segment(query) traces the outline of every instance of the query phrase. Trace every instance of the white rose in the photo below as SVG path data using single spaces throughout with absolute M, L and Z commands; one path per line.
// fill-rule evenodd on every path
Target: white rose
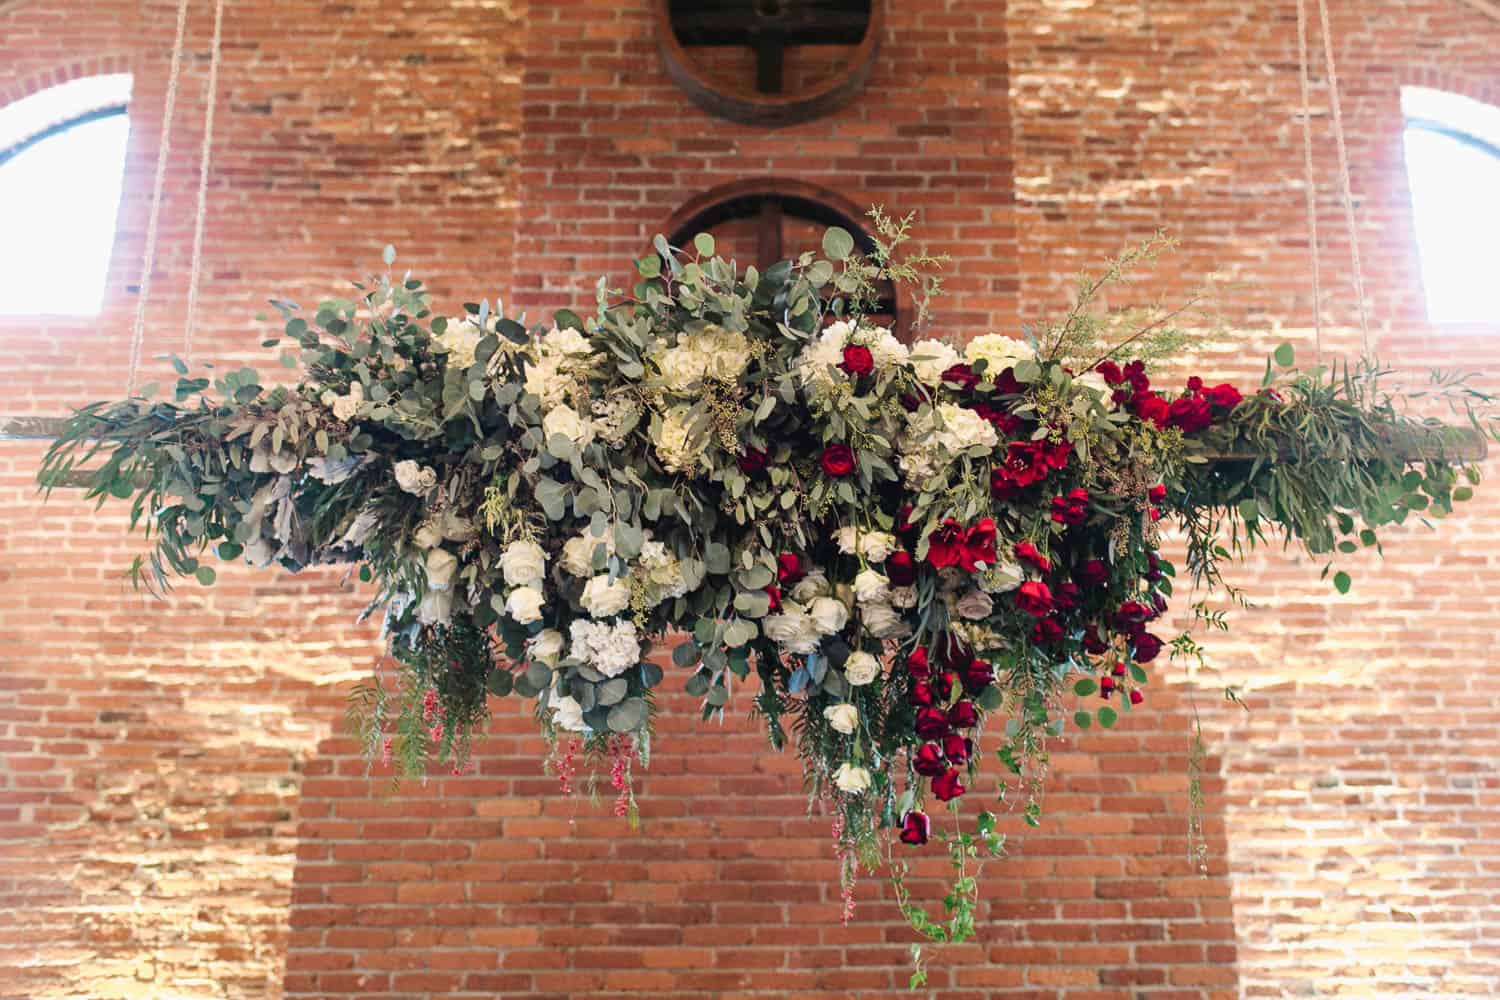
M 989 595 L 980 589 L 971 589 L 960 597 L 955 604 L 955 609 L 960 617 L 971 620 L 981 620 L 988 617 L 993 612 L 993 602 Z
M 865 569 L 856 576 L 853 586 L 855 598 L 861 603 L 872 602 L 878 602 L 886 598 L 889 591 L 889 580 L 883 575 L 871 569 Z
M 352 382 L 347 395 L 335 397 L 332 406 L 335 417 L 342 421 L 348 421 L 355 416 L 364 400 L 364 396 L 362 382 Z
M 414 534 L 413 540 L 416 545 L 424 549 L 434 549 L 442 542 L 444 536 L 441 527 L 438 522 L 430 520 L 423 523 Z
M 897 541 L 894 535 L 884 532 L 868 532 L 859 539 L 859 553 L 872 562 L 883 562 L 897 549 Z
M 871 777 L 867 769 L 844 762 L 839 768 L 834 777 L 836 785 L 842 791 L 849 794 L 859 794 L 871 787 Z
M 604 545 L 608 554 L 614 551 L 612 532 L 600 537 L 585 533 L 568 540 L 564 545 L 560 562 L 564 570 L 574 576 L 585 577 L 593 575 L 593 555 L 598 545 Z
M 911 346 L 910 363 L 918 379 L 928 385 L 936 385 L 941 381 L 943 372 L 959 362 L 960 358 L 957 352 L 950 346 L 940 341 L 928 339 L 919 341 Z
M 951 404 L 941 404 L 937 409 L 941 424 L 934 432 L 935 440 L 950 453 L 956 454 L 972 447 L 995 448 L 999 442 L 997 431 L 991 423 L 972 410 Z
M 436 485 L 436 474 L 433 469 L 421 467 L 415 460 L 405 460 L 395 464 L 394 472 L 398 485 L 403 491 L 419 496 L 424 495 Z
M 540 620 L 544 601 L 543 594 L 535 588 L 523 586 L 512 591 L 506 600 L 506 610 L 512 619 L 518 623 L 524 625 Z
M 527 648 L 530 658 L 554 667 L 563 650 L 565 639 L 561 633 L 552 629 L 545 629 L 527 642 Z
M 818 648 L 820 637 L 817 622 L 798 605 L 789 601 L 783 603 L 783 613 L 766 617 L 761 621 L 766 636 L 791 653 L 801 655 L 814 652 Z
M 1074 384 L 1086 388 L 1101 398 L 1111 394 L 1111 388 L 1103 375 L 1093 370 L 1073 378 Z
M 1035 353 L 1025 341 L 1004 335 L 991 333 L 975 338 L 965 346 L 965 356 L 971 364 L 983 359 L 987 364 L 985 376 L 992 380 L 1005 369 L 1014 366 L 1017 362 L 1035 358 Z
M 561 435 L 580 447 L 588 444 L 593 438 L 593 430 L 591 422 L 583 418 L 569 406 L 560 405 L 548 410 L 542 422 L 542 430 L 548 440 L 557 435 Z
M 918 597 L 915 586 L 906 587 L 894 587 L 890 589 L 887 599 L 892 608 L 908 609 L 916 606 Z
M 500 556 L 499 564 L 507 584 L 514 587 L 520 586 L 533 587 L 541 586 L 545 574 L 546 554 L 542 548 L 531 540 L 521 539 L 511 543 Z
M 833 729 L 841 734 L 848 735 L 854 733 L 858 725 L 859 715 L 857 708 L 851 704 L 847 703 L 825 707 L 823 715 Z
M 419 619 L 425 624 L 433 625 L 445 623 L 451 616 L 454 600 L 454 596 L 452 590 L 430 590 L 424 596 L 417 609 Z
M 791 598 L 799 603 L 806 604 L 818 597 L 828 595 L 830 588 L 826 577 L 821 570 L 814 570 L 805 575 L 791 590 Z
M 458 565 L 458 558 L 452 553 L 440 548 L 430 550 L 425 561 L 426 574 L 430 589 L 441 590 L 449 588 Z
M 854 555 L 858 549 L 858 530 L 852 526 L 845 526 L 835 530 L 834 539 L 841 553 L 848 555 Z
M 592 577 L 585 586 L 580 602 L 594 619 L 606 618 L 619 613 L 629 606 L 631 593 L 628 583 L 622 578 L 611 580 L 607 573 Z
M 840 631 L 847 622 L 849 614 L 848 608 L 840 601 L 827 597 L 819 597 L 812 602 L 807 613 L 821 634 L 828 635 Z
M 851 686 L 863 686 L 870 683 L 880 675 L 881 671 L 879 660 L 869 652 L 858 651 L 851 654 L 845 662 L 844 669 L 845 677 Z
M 980 586 L 989 593 L 1001 593 L 1013 590 L 1026 580 L 1025 570 L 1017 563 L 1011 562 L 1004 562 L 986 569 L 979 576 Z
M 551 699 L 549 706 L 553 714 L 553 725 L 568 731 L 580 733 L 588 732 L 588 728 L 583 719 L 581 706 L 576 700 L 569 696 L 558 697 L 554 695 Z
M 876 638 L 884 639 L 901 637 L 910 634 L 911 628 L 899 613 L 887 603 L 873 603 L 862 606 L 862 620 L 866 631 Z

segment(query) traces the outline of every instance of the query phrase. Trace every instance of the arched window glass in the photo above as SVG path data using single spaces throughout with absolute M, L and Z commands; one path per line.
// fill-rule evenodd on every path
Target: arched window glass
M 123 179 L 129 125 L 127 113 L 132 77 L 120 74 L 78 79 L 34 94 L 0 108 L 0 219 L 4 220 L 5 237 L 0 240 L 0 314 L 44 314 L 93 315 L 100 310 L 112 250 Z
M 1500 324 L 1500 108 L 1448 92 L 1413 87 L 1402 89 L 1402 105 L 1405 118 L 1404 146 L 1428 317 L 1432 323 Z

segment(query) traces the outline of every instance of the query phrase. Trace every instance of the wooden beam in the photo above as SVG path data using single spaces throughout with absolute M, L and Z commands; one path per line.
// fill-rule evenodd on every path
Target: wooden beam
M 0 416 L 0 440 L 53 440 L 61 434 L 66 424 L 66 418 L 42 417 L 8 417 Z

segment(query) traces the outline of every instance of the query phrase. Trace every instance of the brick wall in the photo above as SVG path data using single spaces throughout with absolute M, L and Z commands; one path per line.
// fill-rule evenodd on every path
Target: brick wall
M 41 447 L 0 442 L 0 629 L 0 853 L 0 996 L 892 995 L 904 977 L 906 935 L 877 881 L 863 885 L 856 923 L 841 928 L 826 818 L 806 818 L 793 758 L 770 755 L 742 716 L 704 729 L 678 697 L 642 783 L 642 835 L 540 772 L 540 741 L 517 703 L 502 704 L 473 776 L 437 779 L 393 797 L 336 733 L 343 681 L 368 669 L 378 650 L 372 629 L 352 627 L 359 588 L 333 573 L 269 578 L 227 569 L 214 589 L 182 588 L 166 606 L 131 594 L 116 576 L 135 549 L 119 517 L 60 495 L 41 508 L 28 484 Z M 639 253 L 656 226 L 690 194 L 742 176 L 791 175 L 924 215 L 923 234 L 956 258 L 936 325 L 960 336 L 1056 311 L 1077 268 L 1169 224 L 1184 245 L 1138 292 L 1183 294 L 1218 269 L 1228 279 L 1214 301 L 1232 330 L 1203 351 L 1200 369 L 1243 376 L 1280 339 L 1311 344 L 1292 1 L 901 3 L 866 93 L 834 117 L 771 134 L 706 118 L 674 91 L 655 56 L 645 4 L 448 2 L 414 7 L 394 0 L 240 0 L 229 7 L 197 357 L 260 363 L 255 315 L 268 292 L 311 301 L 376 263 L 387 241 L 453 306 L 459 293 L 516 296 L 534 309 L 590 302 L 590 276 Z M 987 870 L 983 934 L 934 962 L 933 996 L 1130 997 L 1496 994 L 1500 786 L 1488 773 L 1500 712 L 1488 682 L 1500 504 L 1490 491 L 1433 537 L 1416 526 L 1392 535 L 1384 562 L 1357 560 L 1355 592 L 1337 599 L 1306 560 L 1267 554 L 1238 572 L 1260 603 L 1212 645 L 1216 674 L 1175 675 L 1124 728 L 1059 748 L 1044 823 Z M 121 391 L 174 12 L 166 0 L 0 3 L 0 100 L 60 78 L 128 67 L 137 77 L 126 193 L 105 312 L 96 322 L 0 318 L 8 412 L 43 413 Z M 1400 153 L 1398 86 L 1417 82 L 1496 100 L 1500 27 L 1453 0 L 1385 4 L 1332 0 L 1376 342 L 1392 361 L 1494 367 L 1498 331 L 1438 331 L 1424 326 Z M 179 348 L 209 24 L 207 4 L 194 4 L 146 353 Z M 1346 256 L 1323 89 L 1316 94 L 1329 353 L 1359 344 L 1337 269 Z M 1186 746 L 1196 708 L 1211 745 L 1206 876 L 1186 860 Z M 1218 687 L 1243 684 L 1252 714 L 1220 708 Z

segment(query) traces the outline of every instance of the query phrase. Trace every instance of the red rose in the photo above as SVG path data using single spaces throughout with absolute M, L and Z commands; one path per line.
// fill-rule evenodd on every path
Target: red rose
M 1136 689 L 1130 691 L 1129 696 L 1130 703 L 1133 705 L 1139 705 L 1144 701 L 1143 694 L 1140 690 Z
M 964 557 L 960 565 L 966 572 L 975 573 L 981 564 L 992 567 L 996 561 L 996 525 L 992 518 L 983 518 L 967 530 L 964 542 Z
M 951 731 L 946 714 L 940 709 L 933 707 L 923 707 L 918 710 L 915 721 L 914 730 L 917 736 L 924 739 L 941 739 Z
M 1063 628 L 1057 621 L 1051 618 L 1042 618 L 1034 622 L 1031 632 L 1032 641 L 1039 644 L 1046 644 L 1058 641 L 1063 635 Z
M 1016 416 L 1003 407 L 987 402 L 980 401 L 976 403 L 971 407 L 974 413 L 995 427 L 1000 434 L 1008 437 L 1018 432 L 1023 424 L 1022 419 Z
M 1194 394 L 1198 394 L 1203 388 L 1204 383 L 1200 376 L 1191 376 L 1187 382 L 1187 389 Z
M 913 650 L 906 660 L 907 669 L 911 676 L 918 679 L 926 679 L 930 674 L 930 669 L 927 649 L 919 647 Z
M 904 550 L 898 550 L 890 555 L 886 561 L 885 566 L 886 573 L 891 585 L 899 587 L 911 586 L 914 582 L 916 573 L 915 561 L 911 553 Z
M 1100 559 L 1091 559 L 1084 563 L 1075 573 L 1075 577 L 1084 585 L 1090 587 L 1100 587 L 1106 585 L 1110 576 L 1108 566 Z
M 913 756 L 913 767 L 916 772 L 924 776 L 933 777 L 940 774 L 947 768 L 941 748 L 934 742 L 926 742 L 920 746 Z
M 1111 620 L 1114 627 L 1120 631 L 1131 631 L 1133 627 L 1144 623 L 1155 617 L 1151 608 L 1137 601 L 1127 600 L 1119 605 Z
M 1043 573 L 1050 573 L 1052 569 L 1052 562 L 1040 552 L 1030 540 L 1023 540 L 1015 545 L 1013 552 L 1017 559 Z
M 1112 676 L 1106 675 L 1099 678 L 1099 686 L 1101 694 L 1106 700 L 1115 689 L 1115 682 Z
M 921 846 L 927 844 L 930 833 L 930 819 L 926 814 L 915 810 L 905 814 L 901 821 L 901 829 L 900 838 L 903 843 L 913 846 Z
M 919 529 L 917 525 L 911 523 L 910 518 L 915 509 L 909 504 L 905 504 L 899 510 L 894 527 L 894 532 L 903 538 L 915 535 Z
M 946 802 L 965 794 L 966 789 L 962 783 L 959 770 L 955 768 L 950 768 L 943 774 L 933 779 L 932 784 L 933 794 L 941 801 Z
M 773 586 L 769 586 L 764 588 L 769 600 L 769 612 L 774 613 L 779 612 L 782 606 L 781 593 L 780 588 Z
M 940 527 L 929 536 L 927 560 L 930 564 L 939 569 L 959 564 L 963 558 L 966 533 L 964 528 L 955 520 L 947 518 Z
M 998 373 L 989 373 L 994 386 L 994 392 L 999 395 L 1020 395 L 1026 391 L 1026 387 L 1015 377 L 1014 368 L 1008 366 Z
M 1128 363 L 1123 370 L 1123 375 L 1136 393 L 1144 393 L 1150 388 L 1149 380 L 1145 373 L 1144 361 L 1135 360 Z
M 1094 370 L 1103 376 L 1107 383 L 1112 385 L 1121 383 L 1125 378 L 1119 366 L 1114 361 L 1106 360 L 1096 365 Z
M 1019 609 L 1027 613 L 1040 618 L 1051 612 L 1054 604 L 1052 594 L 1045 583 L 1038 581 L 1026 581 L 1015 591 L 1014 602 Z
M 929 681 L 918 681 L 911 686 L 908 692 L 908 702 L 915 707 L 922 708 L 931 706 L 937 701 Z
M 966 700 L 960 700 L 951 706 L 948 713 L 948 722 L 956 729 L 966 729 L 976 727 L 979 721 L 979 713 L 977 707 L 973 702 Z
M 1091 623 L 1085 628 L 1083 644 L 1086 652 L 1096 655 L 1104 653 L 1109 647 L 1105 640 L 1101 637 L 1098 624 Z
M 739 467 L 746 475 L 754 475 L 765 470 L 770 463 L 770 457 L 767 451 L 748 445 L 746 449 L 737 459 Z
M 855 456 L 853 450 L 843 443 L 836 443 L 827 446 L 822 453 L 820 460 L 821 466 L 825 474 L 831 477 L 838 478 L 847 477 L 853 473 L 855 466 Z
M 943 738 L 943 750 L 946 757 L 955 765 L 962 765 L 968 762 L 972 754 L 973 744 L 972 740 L 955 733 Z
M 793 553 L 783 553 L 777 557 L 778 569 L 778 582 L 783 586 L 792 586 L 802 580 L 806 574 L 801 565 L 800 557 Z
M 1213 406 L 1226 410 L 1232 410 L 1242 402 L 1243 397 L 1240 391 L 1233 385 L 1225 383 L 1208 389 L 1205 393 Z
M 1148 553 L 1148 570 L 1143 578 L 1150 582 L 1156 582 L 1162 579 L 1164 575 L 1160 568 L 1160 563 L 1159 559 L 1155 553 Z M 1165 490 L 1163 486 L 1163 494 Z
M 1064 581 L 1057 587 L 1054 595 L 1058 608 L 1064 610 L 1070 610 L 1077 605 L 1081 593 L 1078 586 L 1070 581 Z
M 938 654 L 943 666 L 950 670 L 961 670 L 968 666 L 973 657 L 970 647 L 958 636 L 952 633 L 946 633 L 940 640 L 938 646 Z
M 954 683 L 954 674 L 950 672 L 942 672 L 933 676 L 929 682 L 934 696 L 938 703 L 946 703 L 952 695 Z
M 1137 662 L 1144 663 L 1153 660 L 1159 653 L 1162 647 L 1162 641 L 1149 632 L 1142 631 L 1132 637 L 1132 644 L 1134 648 L 1134 657 Z
M 1121 661 L 1117 661 L 1111 670 L 1111 675 L 1118 677 L 1123 677 L 1126 672 L 1126 665 Z
M 1184 397 L 1173 401 L 1168 407 L 1167 426 L 1180 429 L 1185 433 L 1194 433 L 1207 428 L 1212 423 L 1212 413 L 1208 402 L 1200 397 Z
M 1148 492 L 1148 498 L 1152 504 L 1161 504 L 1166 498 L 1167 494 L 1167 490 L 1164 484 L 1158 484 L 1151 487 Z
M 1151 392 L 1137 394 L 1132 401 L 1132 410 L 1138 418 L 1146 422 L 1150 422 L 1160 429 L 1164 429 L 1167 425 L 1169 410 L 1166 400 Z
M 904 409 L 909 413 L 913 413 L 920 409 L 922 403 L 922 399 L 913 393 L 903 393 L 900 397 L 900 402 Z
M 972 391 L 981 380 L 980 376 L 974 372 L 968 364 L 960 363 L 950 367 L 943 372 L 942 378 L 944 382 L 960 386 L 963 391 Z
M 977 696 L 980 692 L 994 681 L 994 672 L 992 667 L 987 661 L 975 658 L 961 674 L 961 682 L 966 693 L 972 696 Z
M 873 356 L 870 350 L 866 347 L 858 345 L 848 345 L 843 350 L 843 360 L 839 367 L 851 376 L 859 377 L 871 374 L 874 368 Z

